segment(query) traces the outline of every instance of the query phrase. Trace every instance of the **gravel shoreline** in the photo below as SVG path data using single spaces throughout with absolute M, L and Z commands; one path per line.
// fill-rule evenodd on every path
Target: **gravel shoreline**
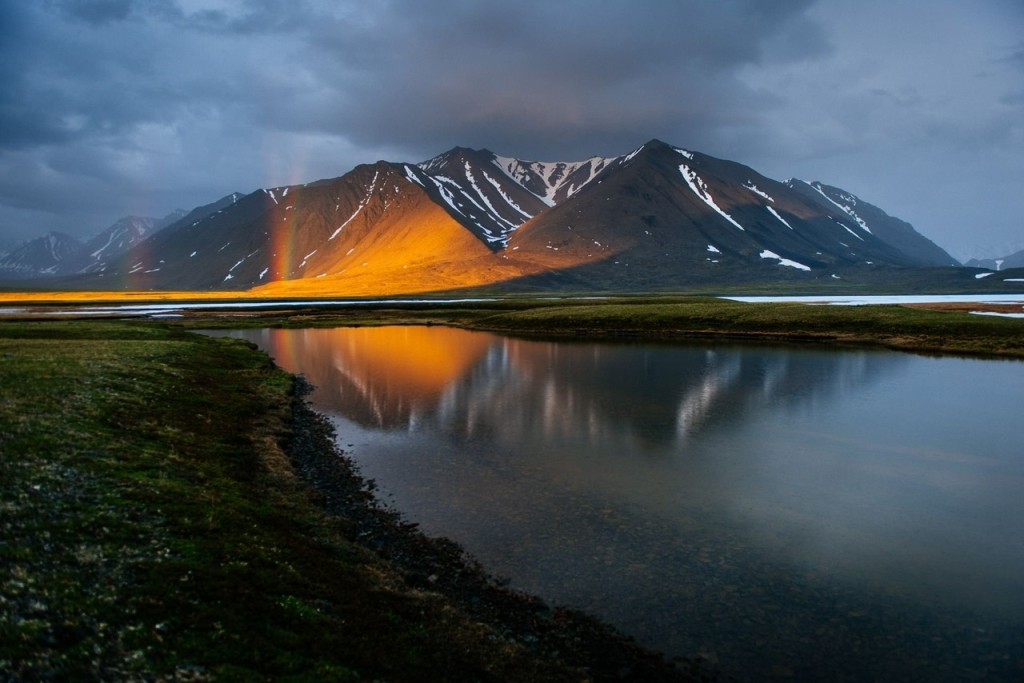
M 538 598 L 505 588 L 457 544 L 448 539 L 428 537 L 395 511 L 387 508 L 375 497 L 373 483 L 361 477 L 352 461 L 335 446 L 333 426 L 304 399 L 312 388 L 299 376 L 291 407 L 292 437 L 285 448 L 299 477 L 318 492 L 319 503 L 330 513 L 348 521 L 351 540 L 371 550 L 389 562 L 412 588 L 441 594 L 470 617 L 540 657 L 559 661 L 570 667 L 586 671 L 591 681 L 712 681 L 721 679 L 703 661 L 678 658 L 669 661 L 595 619 L 579 611 L 549 606 Z

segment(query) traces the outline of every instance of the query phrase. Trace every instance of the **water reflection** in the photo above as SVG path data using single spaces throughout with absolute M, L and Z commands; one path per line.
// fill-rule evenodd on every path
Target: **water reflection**
M 313 399 L 336 420 L 342 444 L 399 508 L 428 532 L 454 537 L 493 571 L 510 577 L 514 586 L 600 614 L 649 645 L 677 654 L 705 653 L 741 680 L 793 674 L 798 680 L 961 680 L 966 676 L 1012 680 L 1024 655 L 1024 470 L 1016 427 L 1024 391 L 1024 364 L 920 358 L 906 354 L 736 347 L 575 344 L 530 342 L 443 328 L 374 328 L 246 332 L 288 370 L 304 373 L 317 388 Z
M 412 428 L 426 421 L 467 436 L 487 433 L 519 443 L 524 435 L 547 442 L 565 440 L 587 445 L 607 444 L 610 438 L 631 451 L 662 452 L 705 430 L 713 429 L 769 407 L 778 409 L 826 399 L 880 374 L 891 374 L 906 358 L 895 354 L 769 353 L 752 349 L 546 343 L 510 339 L 484 333 L 437 327 L 393 326 L 318 330 L 262 330 L 246 333 L 289 371 L 303 373 L 316 388 L 315 402 L 363 426 L 386 429 Z
M 494 340 L 485 335 L 472 334 L 452 328 L 402 327 L 397 326 L 306 330 L 269 329 L 256 331 L 249 336 L 274 357 L 278 364 L 291 372 L 302 373 L 316 388 L 314 399 L 319 404 L 365 426 L 386 429 L 406 427 L 417 421 L 420 415 L 434 413 L 446 390 L 468 373 L 487 352 Z

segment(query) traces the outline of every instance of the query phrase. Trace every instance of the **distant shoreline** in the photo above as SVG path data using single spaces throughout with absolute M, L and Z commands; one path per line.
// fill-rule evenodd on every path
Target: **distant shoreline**
M 198 300 L 68 301 L 0 306 L 0 319 L 144 318 L 189 327 L 323 327 L 369 325 L 436 324 L 522 336 L 670 341 L 712 340 L 808 343 L 881 348 L 920 353 L 945 353 L 989 357 L 1024 358 L 1024 294 L 894 296 L 846 295 L 785 297 L 693 296 L 608 297 L 486 297 L 441 299 L 410 297 L 375 299 Z

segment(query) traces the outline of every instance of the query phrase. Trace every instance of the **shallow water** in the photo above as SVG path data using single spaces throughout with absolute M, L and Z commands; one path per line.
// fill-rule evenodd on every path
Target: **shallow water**
M 531 342 L 438 327 L 238 331 L 318 387 L 312 399 L 337 425 L 339 442 L 392 504 L 428 533 L 454 538 L 494 573 L 509 577 L 512 586 L 597 614 L 648 645 L 672 655 L 701 656 L 740 679 L 857 680 L 1018 680 L 1024 677 L 1024 459 L 1020 436 L 1024 362 L 925 357 L 896 353 L 793 348 Z

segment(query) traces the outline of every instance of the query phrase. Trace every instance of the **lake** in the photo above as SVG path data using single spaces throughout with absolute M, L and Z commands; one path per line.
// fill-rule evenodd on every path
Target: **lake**
M 451 537 L 513 587 L 592 613 L 668 656 L 698 656 L 739 680 L 1021 680 L 1024 676 L 1024 409 L 1024 363 L 805 347 L 580 343 L 527 341 L 449 328 L 417 326 L 230 332 L 257 343 L 288 371 L 303 373 L 316 388 L 311 401 L 336 424 L 339 445 L 379 487 L 382 498 L 429 534 Z

